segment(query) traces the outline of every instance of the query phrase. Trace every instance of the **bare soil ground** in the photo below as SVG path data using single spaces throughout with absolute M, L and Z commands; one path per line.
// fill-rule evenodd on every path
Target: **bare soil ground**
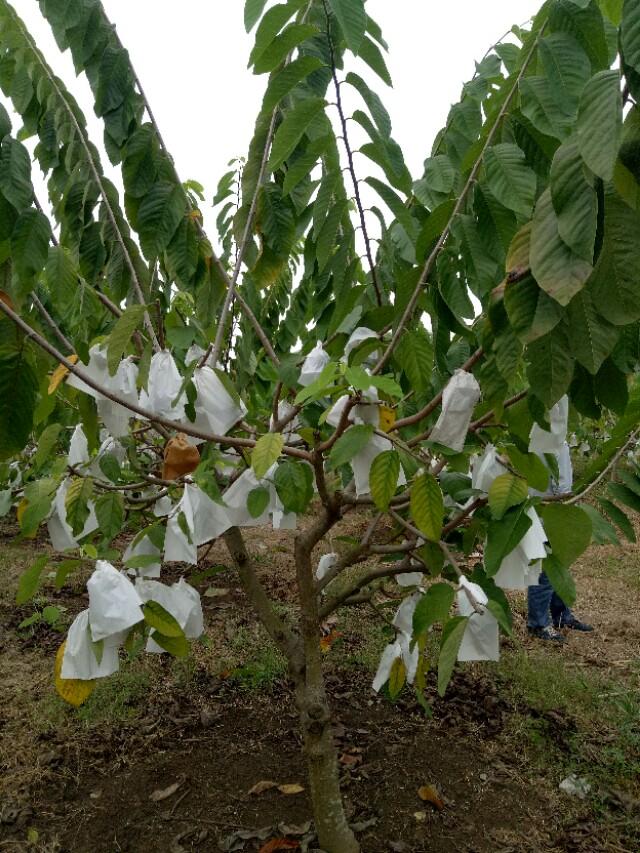
M 203 595 L 207 635 L 186 663 L 143 655 L 122 661 L 121 673 L 103 682 L 80 710 L 71 709 L 55 696 L 52 682 L 53 656 L 72 617 L 86 606 L 85 577 L 74 577 L 58 592 L 49 578 L 34 603 L 18 609 L 13 602 L 19 574 L 47 547 L 42 541 L 15 544 L 9 525 L 0 534 L 0 850 L 51 853 L 181 853 L 185 851 L 256 851 L 275 838 L 288 840 L 268 849 L 317 850 L 306 791 L 283 793 L 274 786 L 260 793 L 249 793 L 258 782 L 306 786 L 296 714 L 284 664 L 254 621 L 230 568 L 194 580 Z M 513 596 L 516 628 L 499 665 L 460 666 L 444 701 L 430 689 L 428 716 L 408 690 L 394 703 L 370 691 L 371 676 L 390 630 L 371 608 L 348 612 L 333 628 L 340 635 L 327 653 L 328 679 L 348 808 L 365 853 L 445 853 L 639 853 L 640 843 L 640 555 L 636 546 L 591 549 L 576 568 L 580 615 L 597 627 L 593 635 L 571 636 L 565 648 L 549 648 L 526 639 L 524 598 Z M 267 586 L 283 608 L 290 608 L 291 571 L 285 534 L 258 532 L 249 536 Z M 564 794 L 557 785 L 572 772 L 591 783 L 585 800 Z M 41 619 L 25 629 L 18 626 L 48 605 L 62 609 L 54 626 Z M 441 811 L 418 798 L 419 787 L 434 785 L 445 804 Z M 223 549 L 214 547 L 204 566 L 223 566 L 229 561 Z

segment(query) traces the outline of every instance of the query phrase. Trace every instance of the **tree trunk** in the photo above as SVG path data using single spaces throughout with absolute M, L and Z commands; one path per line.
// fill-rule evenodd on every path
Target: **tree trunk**
M 360 853 L 360 846 L 348 824 L 344 809 L 340 787 L 338 758 L 333 739 L 330 711 L 325 691 L 321 662 L 307 659 L 304 676 L 295 689 L 304 740 L 304 746 L 307 763 L 311 797 L 317 834 L 320 845 L 327 853 Z M 320 658 L 319 637 L 316 633 L 314 656 Z
M 301 608 L 300 623 L 303 657 L 298 666 L 293 663 L 292 672 L 296 687 L 296 698 L 300 715 L 316 829 L 320 846 L 328 853 L 360 853 L 360 846 L 346 819 L 340 786 L 338 758 L 333 739 L 330 708 L 327 699 L 323 675 L 318 602 L 311 559 L 312 548 L 335 520 L 328 512 L 306 533 L 297 537 L 295 546 L 297 582 Z

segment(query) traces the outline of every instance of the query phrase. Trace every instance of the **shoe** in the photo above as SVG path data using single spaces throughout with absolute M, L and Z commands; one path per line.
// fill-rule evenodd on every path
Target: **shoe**
M 554 623 L 556 628 L 564 628 L 581 632 L 591 632 L 595 629 L 591 625 L 581 621 L 572 615 L 566 621 L 562 621 L 558 624 Z
M 541 640 L 555 642 L 561 644 L 567 642 L 563 635 L 550 626 L 546 626 L 544 627 L 540 627 L 528 628 L 528 632 L 530 636 Z

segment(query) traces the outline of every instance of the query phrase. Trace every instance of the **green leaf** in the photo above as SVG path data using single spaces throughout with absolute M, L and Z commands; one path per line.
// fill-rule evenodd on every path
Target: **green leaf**
M 622 97 L 620 85 L 620 73 L 616 70 L 606 70 L 595 74 L 585 87 L 580 103 L 577 128 L 580 151 L 585 162 L 594 173 L 606 181 L 613 180 L 614 168 L 621 142 L 622 124 Z
M 538 201 L 534 215 L 531 239 L 530 259 L 532 273 L 541 288 L 562 305 L 566 306 L 575 294 L 580 291 L 592 272 L 592 265 L 574 253 L 562 240 L 559 233 L 558 219 L 553 206 L 551 192 L 547 188 Z
M 247 508 L 252 518 L 259 518 L 265 511 L 270 501 L 270 493 L 268 489 L 263 487 L 257 487 L 249 492 L 247 499 Z
M 302 56 L 287 65 L 271 79 L 264 97 L 262 108 L 266 111 L 272 111 L 289 92 L 300 82 L 324 65 L 320 58 L 309 56 Z
M 95 511 L 97 520 L 99 524 L 100 531 L 106 540 L 110 541 L 121 532 L 125 516 L 124 498 L 119 492 L 111 491 L 100 496 L 95 503 Z
M 487 539 L 484 551 L 484 563 L 487 576 L 491 578 L 497 573 L 503 560 L 515 549 L 533 523 L 526 513 L 524 506 L 520 505 L 514 509 L 508 510 L 500 520 L 492 519 L 487 527 Z
M 338 365 L 334 362 L 329 362 L 323 369 L 319 377 L 309 385 L 299 391 L 294 401 L 294 405 L 298 406 L 303 404 L 308 401 L 324 396 L 334 381 L 338 372 Z
M 392 700 L 396 699 L 400 693 L 406 682 L 406 668 L 402 657 L 397 657 L 394 661 L 391 667 L 388 684 L 388 689 L 389 695 Z
M 365 37 L 360 46 L 358 54 L 361 59 L 389 86 L 393 85 L 391 76 L 383 56 L 377 45 L 370 39 Z
M 374 93 L 359 75 L 349 72 L 346 77 L 346 82 L 357 90 L 365 102 L 374 121 L 383 138 L 390 138 L 392 129 L 390 116 L 383 104 L 378 95 Z
M 285 511 L 303 514 L 307 509 L 313 497 L 313 473 L 310 466 L 302 462 L 296 462 L 287 460 L 278 466 L 274 478 L 275 487 L 279 498 L 283 505 Z
M 609 322 L 619 325 L 625 325 L 640 319 L 640 288 L 638 284 L 638 269 L 640 269 L 640 241 L 636 238 L 640 230 L 640 214 L 628 206 L 613 192 L 605 190 L 605 235 L 603 248 L 589 283 L 589 289 L 598 310 Z
M 285 443 L 283 435 L 279 433 L 267 433 L 258 440 L 251 454 L 251 464 L 257 478 L 262 479 L 273 465 L 277 461 L 281 454 Z
M 330 452 L 328 459 L 328 464 L 331 469 L 335 469 L 350 462 L 354 456 L 366 447 L 373 435 L 374 429 L 372 425 L 356 425 L 350 427 L 336 442 Z
M 591 542 L 592 534 L 592 526 L 591 519 L 583 510 L 576 506 L 565 504 L 548 504 L 542 508 L 541 512 L 544 528 L 550 544 L 554 558 L 567 568 L 584 552 Z
M 78 559 L 68 559 L 62 561 L 56 565 L 55 587 L 59 590 L 63 587 L 69 574 L 82 565 L 82 560 Z
M 575 583 L 568 569 L 556 556 L 552 554 L 543 561 L 543 569 L 550 581 L 554 590 L 564 603 L 570 608 L 575 602 L 576 598 L 576 592 Z
M 51 461 L 51 454 L 58 440 L 62 428 L 61 424 L 54 423 L 45 428 L 39 437 L 36 451 L 31 460 L 32 467 L 35 472 L 39 471 L 46 463 Z
M 0 490 L 0 518 L 4 518 L 9 512 L 12 506 L 12 493 L 10 489 Z
M 141 323 L 147 306 L 135 304 L 127 308 L 118 319 L 109 336 L 107 344 L 107 360 L 109 372 L 111 376 L 115 375 L 125 350 L 128 346 L 133 334 Z
M 47 517 L 50 511 L 57 485 L 56 481 L 48 478 L 28 483 L 24 490 L 24 494 L 27 504 L 20 521 L 20 528 L 23 535 L 29 537 L 34 535 L 40 525 Z
M 572 299 L 568 307 L 569 337 L 573 354 L 578 362 L 593 375 L 597 373 L 604 362 L 614 349 L 620 335 L 619 328 L 611 324 L 599 314 L 594 305 L 589 291 L 585 288 Z
M 29 439 L 33 424 L 33 417 L 37 400 L 38 380 L 33 368 L 31 359 L 26 349 L 17 349 L 4 343 L 0 343 L 0 461 L 23 450 Z
M 418 637 L 426 633 L 431 626 L 437 623 L 444 625 L 449 618 L 449 614 L 455 598 L 455 589 L 447 583 L 436 583 L 431 585 L 417 603 L 413 617 L 413 636 Z
M 558 106 L 568 115 L 575 116 L 581 94 L 591 75 L 591 62 L 579 43 L 573 36 L 563 32 L 554 32 L 542 39 L 539 44 L 539 53 L 545 73 L 551 85 L 551 92 Z
M 190 644 L 184 635 L 176 637 L 163 634 L 156 630 L 151 633 L 150 638 L 166 651 L 178 658 L 187 658 L 190 652 Z
M 323 113 L 326 102 L 323 98 L 308 98 L 298 102 L 293 108 L 285 114 L 285 118 L 275 134 L 269 165 L 270 171 L 276 171 L 288 159 L 302 138 L 311 123 L 319 114 Z
M 33 196 L 33 189 L 31 181 L 31 166 L 28 151 L 22 144 L 10 138 L 4 138 L 0 152 L 0 191 L 3 195 L 19 212 L 30 206 Z
M 492 193 L 499 202 L 509 209 L 526 217 L 530 216 L 534 204 L 537 184 L 535 173 L 528 166 L 524 152 L 516 145 L 508 143 L 502 143 L 489 147 L 485 153 L 484 162 L 488 185 Z
M 574 373 L 574 361 L 571 355 L 571 350 L 566 331 L 563 325 L 558 325 L 549 333 L 538 339 L 529 345 L 526 352 L 526 356 L 528 363 L 527 376 L 534 394 L 544 403 L 547 408 L 551 408 L 568 390 Z
M 395 357 L 406 375 L 412 389 L 418 392 L 426 391 L 431 387 L 433 368 L 433 345 L 428 332 L 424 329 L 420 328 L 402 335 L 395 352 Z
M 159 257 L 167 248 L 179 225 L 185 213 L 186 205 L 186 196 L 182 186 L 165 181 L 160 181 L 154 185 L 148 193 L 141 201 L 137 216 L 138 230 L 143 251 L 149 260 Z
M 400 456 L 394 449 L 380 453 L 373 461 L 369 475 L 371 495 L 377 508 L 382 511 L 386 511 L 397 488 L 400 469 Z
M 270 72 L 277 68 L 290 52 L 304 42 L 318 35 L 318 30 L 315 26 L 300 24 L 291 24 L 279 35 L 275 37 L 266 49 L 257 58 L 254 65 L 255 74 L 261 74 Z
M 626 485 L 612 482 L 608 484 L 608 490 L 615 499 L 636 512 L 640 513 L 640 496 Z
M 429 541 L 439 542 L 442 531 L 444 515 L 444 499 L 438 482 L 432 474 L 424 473 L 415 480 L 411 490 L 410 503 L 411 515 L 416 525 Z
M 32 285 L 34 277 L 42 272 L 47 260 L 51 230 L 47 217 L 35 210 L 28 210 L 21 214 L 16 223 L 11 240 L 11 251 L 16 270 L 20 278 L 28 288 Z
M 540 492 L 545 492 L 549 484 L 549 470 L 541 459 L 534 453 L 523 453 L 514 446 L 510 446 L 506 448 L 506 452 L 514 469 L 526 479 L 530 487 Z
M 557 217 L 559 237 L 578 256 L 589 263 L 593 262 L 598 212 L 597 194 L 591 178 L 587 176 L 586 170 L 576 141 L 568 141 L 557 150 L 552 163 L 550 175 L 550 185 L 553 204 Z
M 69 485 L 65 500 L 66 520 L 71 527 L 74 536 L 80 535 L 89 516 L 89 508 L 88 504 L 93 495 L 93 480 L 90 478 L 74 478 Z
M 23 605 L 33 597 L 40 587 L 42 572 L 49 559 L 49 555 L 44 555 L 37 558 L 35 562 L 20 576 L 16 597 L 16 605 Z
M 598 497 L 598 501 L 611 520 L 621 531 L 627 540 L 633 543 L 637 541 L 635 531 L 631 522 L 624 512 L 612 502 L 602 497 Z
M 593 542 L 600 545 L 605 544 L 612 544 L 620 546 L 620 542 L 615 529 L 613 525 L 599 512 L 592 506 L 584 503 L 581 508 L 589 515 L 592 523 L 593 533 Z
M 173 638 L 184 638 L 184 632 L 175 617 L 156 601 L 151 600 L 143 604 L 142 608 L 145 622 L 152 628 L 160 632 L 164 637 Z
M 342 219 L 348 208 L 348 203 L 345 199 L 333 205 L 326 218 L 318 237 L 316 251 L 318 263 L 318 271 L 322 273 L 338 245 L 338 233 Z
M 348 47 L 354 54 L 358 53 L 364 39 L 367 25 L 367 16 L 365 11 L 364 0 L 328 0 L 330 6 L 339 23 Z
M 245 0 L 244 15 L 244 22 L 246 31 L 248 34 L 260 18 L 267 2 L 267 0 Z
M 502 519 L 508 509 L 525 501 L 528 496 L 528 486 L 527 481 L 508 472 L 497 477 L 492 483 L 488 494 L 489 504 L 493 517 L 497 520 Z
M 626 0 L 623 4 L 621 26 L 621 47 L 625 63 L 633 68 L 635 72 L 640 73 L 640 6 L 637 0 Z
M 445 693 L 453 672 L 462 640 L 467 626 L 467 617 L 456 616 L 450 619 L 445 625 L 442 633 L 438 665 L 438 693 L 442 697 Z

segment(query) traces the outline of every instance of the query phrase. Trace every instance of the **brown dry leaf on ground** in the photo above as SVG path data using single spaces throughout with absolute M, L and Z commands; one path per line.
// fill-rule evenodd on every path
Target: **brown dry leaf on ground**
M 303 786 L 297 783 L 291 784 L 283 784 L 278 786 L 278 791 L 284 795 L 288 796 L 300 794 L 305 790 Z
M 259 795 L 278 786 L 277 783 L 272 781 L 264 780 L 257 783 L 248 791 L 248 795 Z
M 439 811 L 444 810 L 445 805 L 436 788 L 430 784 L 419 788 L 418 793 L 420 799 L 431 804 Z
M 282 838 L 277 839 L 272 839 L 260 848 L 259 853 L 277 853 L 277 851 L 300 849 L 300 843 L 293 840 Z
M 183 781 L 178 781 L 163 789 L 157 789 L 150 795 L 149 799 L 154 802 L 160 802 L 165 800 L 172 796 L 179 788 Z

